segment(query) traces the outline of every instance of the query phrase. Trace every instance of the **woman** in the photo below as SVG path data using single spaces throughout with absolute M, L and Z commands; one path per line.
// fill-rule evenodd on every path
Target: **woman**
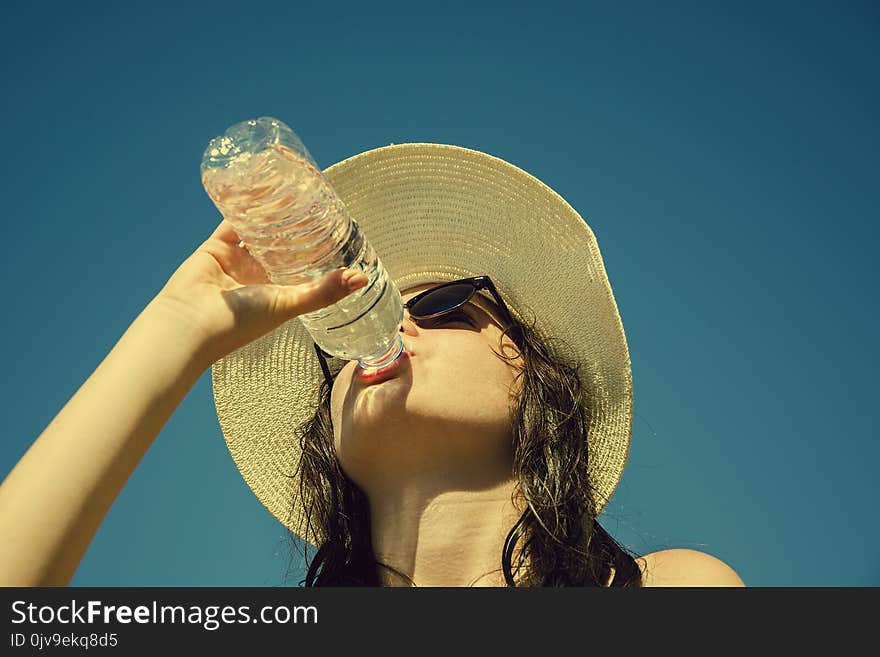
M 620 320 L 594 236 L 582 219 L 560 196 L 518 167 L 478 151 L 438 144 L 404 144 L 367 151 L 323 172 L 378 253 L 408 306 L 400 330 L 409 354 L 392 373 L 373 382 L 360 377 L 355 362 L 337 363 L 320 355 L 300 322 L 288 320 L 337 302 L 366 284 L 366 276 L 333 271 L 311 286 L 274 286 L 225 221 L 178 269 L 82 387 L 44 431 L 0 487 L 0 533 L 6 537 L 0 549 L 0 580 L 7 585 L 67 585 L 107 510 L 156 435 L 199 376 L 211 366 L 218 418 L 235 464 L 262 503 L 294 533 L 318 546 L 306 577 L 306 585 L 529 586 L 742 586 L 739 576 L 719 558 L 692 550 L 666 550 L 635 558 L 613 540 L 596 520 L 620 479 L 629 447 L 632 413 L 629 357 Z M 442 291 L 456 290 L 452 306 L 440 304 Z

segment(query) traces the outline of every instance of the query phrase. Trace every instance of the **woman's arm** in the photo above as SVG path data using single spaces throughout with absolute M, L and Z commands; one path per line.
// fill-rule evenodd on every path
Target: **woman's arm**
M 0 586 L 41 586 L 68 585 L 76 569 L 112 503 L 170 416 L 210 364 L 201 353 L 202 336 L 155 299 L 143 310 L 106 357 L 23 456 L 0 487 Z
M 259 263 L 238 245 L 238 237 L 227 222 L 222 220 L 210 237 L 189 256 L 128 329 L 108 355 L 33 444 L 0 486 L 0 586 L 67 585 L 110 506 L 165 423 L 204 371 L 214 362 L 295 317 L 334 304 L 369 281 L 363 272 L 337 269 L 304 284 L 284 286 L 271 284 Z

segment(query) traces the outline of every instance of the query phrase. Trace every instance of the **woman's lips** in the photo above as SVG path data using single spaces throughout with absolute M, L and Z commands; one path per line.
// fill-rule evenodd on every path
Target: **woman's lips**
M 359 379 L 365 383 L 377 383 L 393 377 L 398 372 L 404 361 L 412 357 L 414 354 L 411 350 L 407 349 L 397 359 L 387 366 L 375 372 L 366 372 L 363 368 L 358 365 L 356 369 Z

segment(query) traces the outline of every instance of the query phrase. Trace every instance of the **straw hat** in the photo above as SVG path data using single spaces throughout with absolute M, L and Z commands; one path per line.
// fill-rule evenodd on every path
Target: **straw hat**
M 422 283 L 441 282 L 488 274 L 515 318 L 520 321 L 537 320 L 535 330 L 554 355 L 575 360 L 594 405 L 588 439 L 590 469 L 601 509 L 606 505 L 622 476 L 630 445 L 633 411 L 631 364 L 622 323 L 594 234 L 581 216 L 558 194 L 524 170 L 491 155 L 458 146 L 427 143 L 406 143 L 373 149 L 345 159 L 323 172 L 400 290 Z M 314 341 L 297 318 L 215 362 L 211 368 L 215 405 L 223 435 L 236 466 L 257 497 L 280 522 L 305 539 L 301 509 L 293 504 L 298 484 L 291 476 L 300 457 L 294 430 L 314 414 L 323 375 L 314 350 Z

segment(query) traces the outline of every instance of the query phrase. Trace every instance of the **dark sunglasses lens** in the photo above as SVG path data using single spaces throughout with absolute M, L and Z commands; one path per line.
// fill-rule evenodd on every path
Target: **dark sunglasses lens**
M 475 288 L 469 284 L 458 284 L 447 286 L 432 292 L 423 297 L 410 308 L 410 315 L 414 317 L 426 317 L 443 312 L 460 305 L 469 298 Z

